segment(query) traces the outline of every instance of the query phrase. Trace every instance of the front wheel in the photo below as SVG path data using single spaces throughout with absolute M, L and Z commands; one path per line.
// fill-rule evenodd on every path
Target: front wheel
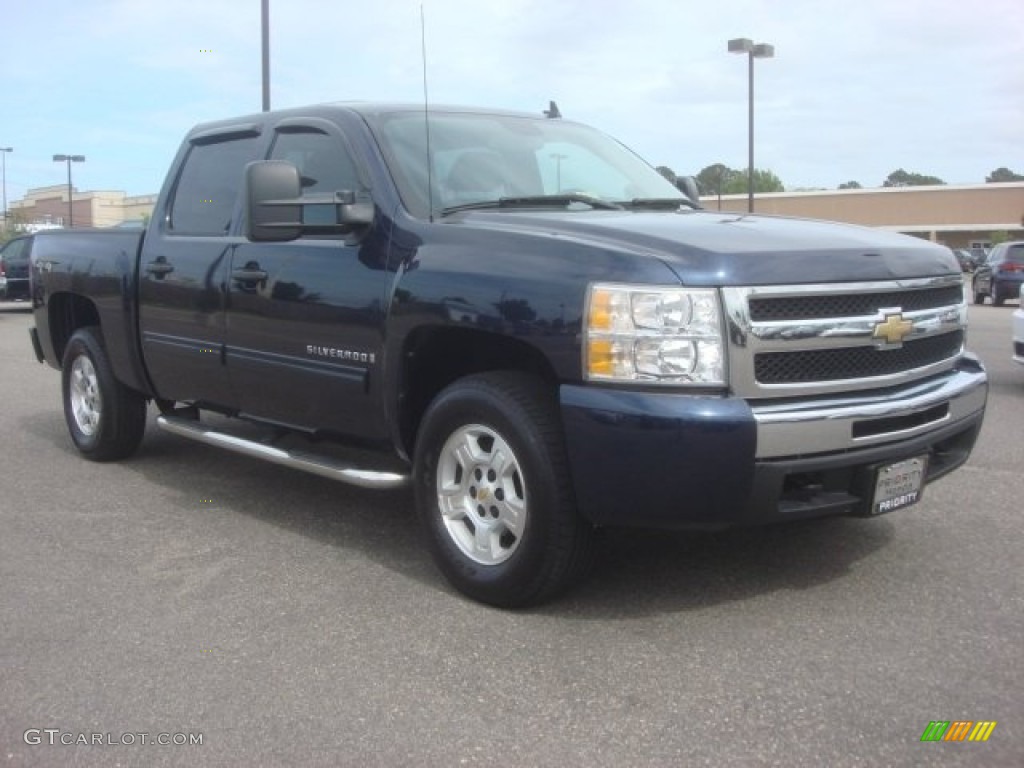
M 469 376 L 454 383 L 438 395 L 425 415 L 416 444 L 415 469 L 417 507 L 431 552 L 443 573 L 456 588 L 478 601 L 502 607 L 519 607 L 544 601 L 569 586 L 586 572 L 593 556 L 593 529 L 576 511 L 557 409 L 550 391 L 536 379 L 513 371 Z
M 974 304 L 977 305 L 983 305 L 985 300 L 986 294 L 980 291 L 977 285 L 973 283 L 972 288 Z
M 68 342 L 62 361 L 62 392 L 65 417 L 71 438 L 78 450 L 87 458 L 97 461 L 108 461 L 124 458 L 135 452 L 144 434 L 146 417 L 146 401 L 143 395 L 126 387 L 115 378 L 98 327 L 88 327 L 77 330 Z

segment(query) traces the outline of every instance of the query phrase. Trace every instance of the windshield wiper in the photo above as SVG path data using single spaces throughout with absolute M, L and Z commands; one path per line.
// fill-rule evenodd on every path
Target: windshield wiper
M 550 206 L 566 207 L 573 203 L 581 203 L 589 205 L 592 209 L 611 210 L 621 210 L 623 205 L 582 193 L 561 193 L 563 194 L 507 197 L 486 201 L 480 201 L 445 207 L 441 211 L 441 216 L 461 211 L 472 210 Z
M 699 209 L 699 206 L 687 198 L 635 198 L 628 201 L 619 201 L 619 205 L 626 208 L 650 210 L 674 210 L 683 205 L 687 206 L 693 209 Z

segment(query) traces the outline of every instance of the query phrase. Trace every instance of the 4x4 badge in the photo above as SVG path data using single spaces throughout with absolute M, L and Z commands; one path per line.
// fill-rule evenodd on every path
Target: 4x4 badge
M 882 341 L 881 348 L 901 348 L 904 338 L 913 332 L 914 323 L 903 318 L 901 309 L 881 310 L 883 320 L 874 326 L 872 337 Z

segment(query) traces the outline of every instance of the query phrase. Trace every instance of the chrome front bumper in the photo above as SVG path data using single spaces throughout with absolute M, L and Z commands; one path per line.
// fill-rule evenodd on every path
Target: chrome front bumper
M 773 459 L 827 454 L 880 445 L 923 435 L 938 428 L 965 422 L 984 410 L 987 398 L 987 377 L 979 361 L 967 355 L 958 368 L 945 374 L 902 387 L 895 387 L 871 394 L 861 392 L 853 395 L 818 398 L 796 402 L 753 404 L 752 411 L 757 427 L 756 459 Z

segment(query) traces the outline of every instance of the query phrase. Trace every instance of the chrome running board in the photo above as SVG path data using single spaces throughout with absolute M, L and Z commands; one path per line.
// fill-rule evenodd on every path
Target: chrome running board
M 406 474 L 361 469 L 324 457 L 302 452 L 282 449 L 238 437 L 206 427 L 195 421 L 165 415 L 157 416 L 157 424 L 164 430 L 183 437 L 236 452 L 248 456 L 264 460 L 356 486 L 379 490 L 399 488 L 408 484 L 410 477 Z

